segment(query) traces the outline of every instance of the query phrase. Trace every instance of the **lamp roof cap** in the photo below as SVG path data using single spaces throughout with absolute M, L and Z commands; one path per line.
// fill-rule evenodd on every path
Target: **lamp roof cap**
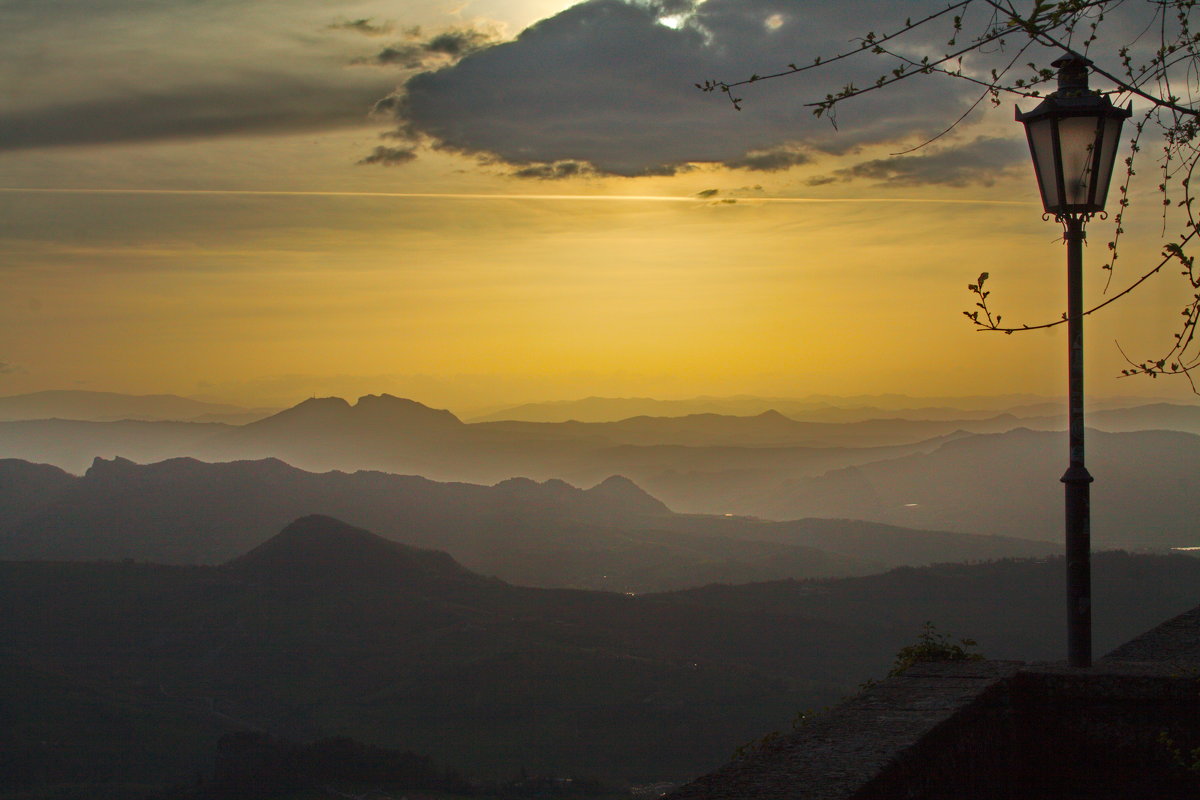
M 1088 91 L 1088 77 L 1089 69 L 1094 63 L 1090 59 L 1075 53 L 1068 53 L 1052 62 L 1051 66 L 1058 69 L 1058 94 L 1073 94 Z

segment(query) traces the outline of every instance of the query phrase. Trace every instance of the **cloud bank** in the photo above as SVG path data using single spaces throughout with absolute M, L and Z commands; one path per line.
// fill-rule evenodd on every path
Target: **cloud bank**
M 0 0 L 0 30 L 4 30 L 4 47 L 0 49 L 0 74 L 5 91 L 0 106 L 0 152 L 52 147 L 199 138 L 236 134 L 267 135 L 380 124 L 369 116 L 375 101 L 397 83 L 396 75 L 350 66 L 352 61 L 379 49 L 380 42 L 366 35 L 385 35 L 390 26 L 365 19 L 334 22 L 327 0 L 255 0 L 197 3 L 186 0 L 64 0 L 48 3 L 32 0 Z
M 867 32 L 866 20 L 879 29 L 940 6 L 924 0 L 895 4 L 857 0 L 797 3 L 792 0 L 665 0 L 658 2 L 587 0 L 526 29 L 512 41 L 479 48 L 453 65 L 415 75 L 379 107 L 396 115 L 397 135 L 445 149 L 512 165 L 516 176 L 545 179 L 590 174 L 629 176 L 673 174 L 695 163 L 714 163 L 741 170 L 777 171 L 808 162 L 820 152 L 842 152 L 867 144 L 902 141 L 936 132 L 974 99 L 969 85 L 936 76 L 919 76 L 871 97 L 840 108 L 840 131 L 801 105 L 849 83 L 867 84 L 893 64 L 865 53 L 818 72 L 745 86 L 743 112 L 734 111 L 722 95 L 698 92 L 694 84 L 708 78 L 734 79 L 854 46 L 853 39 Z M 906 180 L 918 180 L 898 166 L 892 174 Z
M 839 108 L 839 131 L 802 105 L 848 84 L 865 85 L 893 65 L 866 52 L 811 72 L 743 87 L 744 110 L 737 112 L 720 93 L 702 93 L 694 84 L 709 79 L 736 79 L 851 49 L 869 26 L 882 31 L 944 6 L 943 0 L 805 0 L 586 0 L 538 22 L 506 42 L 484 23 L 425 30 L 367 17 L 330 18 L 325 0 L 254 0 L 222 4 L 219 16 L 207 5 L 167 0 L 149 7 L 127 0 L 69 0 L 47 5 L 26 0 L 0 0 L 0 28 L 7 30 L 0 68 L 13 88 L 0 110 L 0 151 L 245 134 L 275 134 L 379 124 L 381 114 L 395 121 L 387 145 L 359 155 L 359 163 L 390 166 L 412 162 L 424 146 L 464 155 L 520 178 L 549 181 L 594 176 L 672 175 L 705 163 L 753 173 L 781 172 L 866 145 L 907 142 L 936 133 L 974 99 L 971 86 L 935 76 L 917 77 Z M 937 162 L 882 160 L 816 179 L 820 181 L 862 180 L 964 182 L 973 168 L 944 151 Z M 941 49 L 944 30 L 913 46 Z M 969 146 L 959 155 L 992 158 L 981 146 Z
M 988 137 L 980 137 L 961 146 L 865 161 L 850 167 L 837 170 L 827 176 L 818 176 L 809 181 L 813 185 L 862 179 L 899 186 L 938 185 L 957 187 L 972 185 L 992 186 L 999 172 L 1016 163 L 1027 169 L 1028 152 L 1025 143 L 1018 139 L 1003 139 Z

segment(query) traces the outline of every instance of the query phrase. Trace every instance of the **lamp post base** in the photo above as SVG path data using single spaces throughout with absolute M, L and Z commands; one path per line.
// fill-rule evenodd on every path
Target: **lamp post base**
M 1090 485 L 1094 480 L 1086 468 L 1072 466 L 1061 478 L 1065 491 L 1066 532 L 1065 543 L 1067 596 L 1068 650 L 1068 663 L 1070 667 L 1086 668 L 1092 666 L 1091 590 L 1090 569 Z

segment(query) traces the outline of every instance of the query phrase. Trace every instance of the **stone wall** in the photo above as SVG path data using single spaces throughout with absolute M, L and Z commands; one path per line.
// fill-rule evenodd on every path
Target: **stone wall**
M 917 798 L 956 800 L 1194 800 L 1200 797 L 1200 775 L 1179 765 L 1164 735 L 1185 751 L 1200 746 L 1200 608 L 1169 621 L 1125 645 L 1086 671 L 1052 664 L 1029 665 L 1016 662 L 968 662 L 915 665 L 904 674 L 876 684 L 781 737 L 765 742 L 726 766 L 676 790 L 668 800 L 882 800 Z

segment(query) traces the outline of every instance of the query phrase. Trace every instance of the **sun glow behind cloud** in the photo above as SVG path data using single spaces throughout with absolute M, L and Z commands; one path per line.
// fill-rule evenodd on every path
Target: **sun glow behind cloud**
M 235 53 L 214 74 L 231 83 L 201 88 L 237 112 L 205 132 L 183 128 L 167 113 L 158 141 L 131 138 L 117 117 L 106 122 L 111 141 L 65 143 L 0 152 L 7 335 L 0 339 L 0 362 L 18 366 L 0 376 L 0 393 L 76 385 L 125 391 L 195 391 L 227 385 L 229 400 L 281 402 L 296 398 L 260 394 L 286 376 L 314 376 L 314 386 L 403 393 L 435 383 L 442 394 L 417 398 L 448 405 L 598 394 L 792 393 L 898 391 L 916 394 L 1059 390 L 1060 333 L 1005 337 L 976 334 L 959 313 L 972 303 L 964 285 L 988 270 L 1009 318 L 1040 322 L 1062 313 L 1055 226 L 1042 225 L 1011 118 L 985 120 L 900 160 L 892 154 L 922 141 L 880 125 L 843 136 L 825 125 L 812 141 L 791 141 L 789 87 L 782 83 L 741 114 L 685 85 L 638 82 L 614 88 L 640 95 L 639 109 L 583 102 L 606 86 L 583 86 L 573 119 L 599 113 L 590 152 L 621 162 L 638 148 L 622 132 L 663 122 L 679 133 L 655 141 L 657 163 L 675 163 L 675 173 L 624 179 L 556 160 L 515 179 L 517 166 L 489 151 L 438 148 L 430 137 L 394 166 L 361 165 L 391 123 L 344 101 L 367 89 L 383 95 L 406 75 L 356 63 L 403 34 L 408 21 L 389 17 L 383 4 L 348 4 L 346 19 L 373 19 L 356 31 L 311 2 L 287 22 L 285 36 L 272 34 L 269 1 L 255 0 L 234 38 L 274 43 L 243 58 L 266 71 L 238 86 Z M 1092 325 L 1089 378 L 1110 393 L 1121 364 L 1111 340 L 1152 347 L 1154 336 L 1140 322 L 1171 296 L 1148 292 Z M 645 31 L 655 18 L 605 0 L 546 26 L 521 47 L 553 49 L 556 38 L 591 20 Z M 764 0 L 744 6 L 716 3 L 711 10 L 753 11 L 754 36 L 794 37 L 795 10 Z M 500 15 L 473 7 L 413 37 L 429 46 L 438 30 L 481 31 Z M 256 109 L 255 91 L 293 122 L 290 130 L 275 133 L 238 110 Z M 316 115 L 271 91 L 317 76 Z M 187 61 L 156 52 L 185 99 L 198 89 Z M 681 16 L 666 41 L 689 59 L 702 52 Z M 485 92 L 491 86 L 466 60 L 443 80 Z M 705 141 L 728 163 L 683 163 L 690 141 Z M 306 52 L 294 37 L 306 24 L 322 64 L 291 65 Z M 557 159 L 563 140 L 529 139 L 523 146 Z M 430 131 L 459 120 L 462 109 L 434 109 Z M 218 20 L 196 19 L 204 34 L 181 53 L 220 33 Z M 523 144 L 499 129 L 479 146 Z M 695 118 L 641 118 L 686 107 Z M 60 108 L 30 113 L 27 124 L 66 113 Z M 92 80 L 88 103 L 114 87 Z M 150 42 L 156 17 L 137 22 Z M 98 39 L 87 46 L 103 53 L 115 41 Z M 372 387 L 367 376 L 385 376 L 394 383 Z M 563 10 L 552 3 L 527 21 Z M 344 114 L 326 128 L 316 117 Z M 138 114 L 164 114 L 149 103 Z
M 1017 201 L 980 203 L 974 215 L 955 209 L 956 236 L 947 237 L 939 203 L 767 200 L 728 204 L 678 196 L 610 199 L 488 195 L 422 196 L 418 193 L 58 192 L 32 195 L 74 230 L 73 237 L 26 242 L 7 278 L 16 298 L 38 298 L 38 307 L 17 309 L 15 322 L 33 333 L 12 360 L 37 366 L 40 377 L 195 392 L 199 382 L 240 381 L 281 374 L 522 375 L 533 385 L 561 384 L 574 393 L 737 392 L 885 391 L 969 392 L 1040 388 L 1058 361 L 1042 336 L 998 341 L 972 333 L 956 314 L 967 299 L 960 285 L 980 266 L 996 271 L 1038 258 L 1019 250 L 965 249 L 969 234 L 983 241 L 998 219 L 1026 218 L 1030 209 Z M 1024 364 L 1020 387 L 995 360 Z M 1054 314 L 1053 304 L 1032 303 L 1029 312 Z M 3 194 L 19 220 L 19 195 Z M 440 400 L 467 402 L 462 387 Z M 117 221 L 138 220 L 135 238 Z M 968 270 L 960 262 L 965 251 L 976 261 Z

